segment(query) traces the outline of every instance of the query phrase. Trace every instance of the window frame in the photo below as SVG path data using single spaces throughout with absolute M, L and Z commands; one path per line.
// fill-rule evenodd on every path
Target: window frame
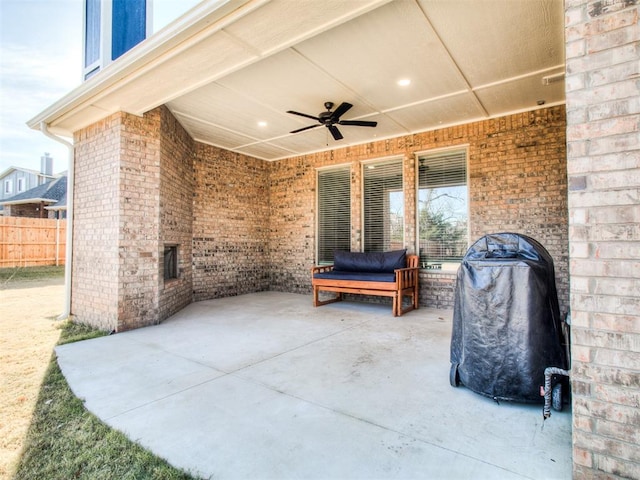
M 327 265 L 333 263 L 333 258 L 330 260 L 324 257 L 320 252 L 325 249 L 321 243 L 321 208 L 320 175 L 343 171 L 347 174 L 349 191 L 348 200 L 348 209 L 349 214 L 348 229 L 348 236 L 343 246 L 350 251 L 351 249 L 351 234 L 353 225 L 352 210 L 353 193 L 352 182 L 352 165 L 349 163 L 316 168 L 315 188 L 316 186 L 315 205 L 315 261 L 316 265 Z
M 402 225 L 402 237 L 396 249 L 393 244 L 392 235 L 390 235 L 388 245 L 386 242 L 383 231 L 382 251 L 386 251 L 405 248 L 406 244 L 406 227 L 405 216 L 407 208 L 404 175 L 404 156 L 392 156 L 368 160 L 361 162 L 361 218 L 362 240 L 362 251 L 367 252 L 379 251 L 371 249 L 368 234 L 369 225 L 367 225 L 367 195 L 366 191 L 367 185 L 367 176 L 366 172 L 378 166 L 382 167 L 387 165 L 398 164 L 400 171 L 400 187 L 397 191 L 401 192 L 402 196 L 402 213 L 401 217 Z M 392 191 L 388 189 L 387 193 Z
M 83 79 L 87 80 L 94 74 L 98 72 L 103 62 L 104 54 L 104 44 L 111 44 L 110 29 L 104 29 L 110 22 L 110 4 L 102 0 L 84 0 L 83 5 Z M 103 39 L 103 35 L 107 35 L 108 38 Z
M 122 37 L 120 29 L 123 25 L 118 9 L 123 8 L 123 4 L 116 0 L 115 11 L 114 13 L 114 0 L 83 0 L 83 27 L 82 46 L 83 56 L 82 63 L 83 67 L 82 72 L 83 80 L 86 81 L 113 62 L 120 56 L 125 53 L 151 35 L 153 31 L 153 5 L 143 0 L 136 0 L 136 5 L 144 6 L 144 32 L 138 42 L 131 45 L 131 37 Z M 114 43 L 118 44 L 123 38 L 127 39 L 126 44 L 127 48 L 123 51 L 118 47 L 114 48 Z M 124 5 L 128 6 L 125 0 Z
M 415 161 L 415 184 L 416 188 L 415 201 L 415 236 L 415 249 L 416 253 L 420 258 L 420 268 L 432 270 L 435 273 L 451 273 L 452 269 L 442 269 L 442 262 L 434 262 L 435 266 L 430 266 L 422 259 L 420 239 L 421 232 L 420 225 L 420 192 L 421 188 L 420 181 L 420 160 L 426 157 L 434 156 L 464 151 L 465 163 L 465 181 L 464 185 L 466 188 L 466 227 L 465 231 L 466 241 L 466 247 L 468 248 L 470 244 L 470 228 L 471 230 L 470 213 L 469 156 L 469 144 L 464 144 L 447 147 L 431 149 L 417 152 L 414 153 Z M 459 261 L 452 261 L 446 263 L 459 263 Z

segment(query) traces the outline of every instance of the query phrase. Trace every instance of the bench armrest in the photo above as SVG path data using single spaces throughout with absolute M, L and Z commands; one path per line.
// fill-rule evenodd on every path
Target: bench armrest
M 400 289 L 416 285 L 418 280 L 419 271 L 419 267 L 405 267 L 407 268 L 398 269 L 394 270 L 396 278 L 396 283 Z
M 317 273 L 320 273 L 329 272 L 333 270 L 334 265 L 323 265 L 319 266 L 315 266 L 311 267 L 311 272 L 312 276 Z
M 417 273 L 420 269 L 420 267 L 405 267 L 407 268 L 395 269 L 394 272 L 412 271 L 416 271 Z

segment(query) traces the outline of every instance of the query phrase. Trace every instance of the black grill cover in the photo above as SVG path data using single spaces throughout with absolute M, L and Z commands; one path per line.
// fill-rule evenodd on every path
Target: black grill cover
M 543 402 L 539 386 L 544 384 L 544 369 L 553 365 L 566 369 L 566 357 L 562 341 L 561 324 L 552 258 L 543 246 L 534 239 L 514 233 L 488 234 L 476 242 L 467 251 L 457 274 L 450 359 L 451 363 L 451 374 L 455 381 L 480 394 L 499 400 L 530 402 Z

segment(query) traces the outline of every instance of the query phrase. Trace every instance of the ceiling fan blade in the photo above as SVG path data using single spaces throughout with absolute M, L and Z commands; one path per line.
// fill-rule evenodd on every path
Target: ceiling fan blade
M 352 126 L 374 127 L 378 126 L 377 125 L 377 122 L 373 121 L 369 121 L 349 120 L 346 120 L 337 122 L 339 125 Z
M 304 131 L 310 129 L 315 128 L 321 126 L 319 125 L 310 125 L 290 132 L 288 132 L 292 134 Z
M 343 139 L 343 137 L 340 131 L 333 125 L 327 125 L 327 127 L 331 133 L 335 141 Z
M 298 112 L 289 110 L 291 111 L 289 111 L 285 112 L 287 113 L 296 115 L 301 116 L 315 120 L 319 122 L 321 121 L 320 118 L 310 115 L 303 113 Z
M 350 109 L 351 109 L 353 105 L 345 102 L 344 102 L 339 106 L 338 106 L 334 112 L 332 114 L 332 120 L 333 118 L 336 123 L 340 117 Z

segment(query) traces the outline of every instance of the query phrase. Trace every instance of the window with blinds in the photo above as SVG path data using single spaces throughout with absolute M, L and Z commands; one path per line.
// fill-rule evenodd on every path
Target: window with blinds
M 317 264 L 333 264 L 333 255 L 335 250 L 350 251 L 351 212 L 350 197 L 351 190 L 350 173 L 350 166 L 342 168 L 318 171 L 317 182 Z
M 449 270 L 457 268 L 468 247 L 468 199 L 467 176 L 467 149 L 457 149 L 438 152 L 419 156 L 418 179 L 419 183 L 418 202 L 418 229 L 420 262 L 423 268 Z
M 402 169 L 402 159 L 388 162 L 363 165 L 363 206 L 364 252 L 381 252 L 400 249 L 404 248 L 404 199 Z

